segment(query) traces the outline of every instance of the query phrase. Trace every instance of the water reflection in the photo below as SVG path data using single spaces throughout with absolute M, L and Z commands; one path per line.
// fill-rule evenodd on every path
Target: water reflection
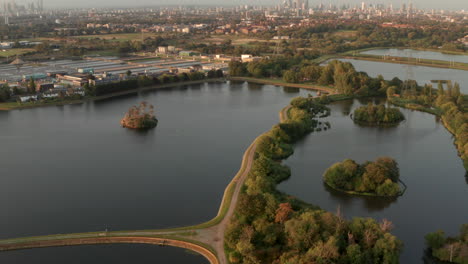
M 347 205 L 351 205 L 357 201 L 362 202 L 367 210 L 371 212 L 376 212 L 381 211 L 389 207 L 393 203 L 397 201 L 398 197 L 373 197 L 369 196 L 351 195 L 338 191 L 334 189 L 323 183 L 324 187 L 330 195 L 330 199 L 331 198 L 340 204 Z
M 94 106 L 94 109 L 97 110 L 101 108 L 108 106 L 106 105 L 111 105 L 115 103 L 116 102 L 129 99 L 130 98 L 134 98 L 136 94 L 136 96 L 138 96 L 138 92 L 134 91 L 136 92 L 128 93 L 130 94 L 121 95 L 110 98 L 106 98 L 98 100 L 92 101 Z
M 423 255 L 422 260 L 424 264 L 447 264 L 450 262 L 441 261 L 436 259 L 432 256 L 431 251 L 430 249 L 426 248 L 423 253 Z
M 299 93 L 300 91 L 300 89 L 299 88 L 291 87 L 283 87 L 283 91 L 286 93 Z
M 343 116 L 347 116 L 351 113 L 351 109 L 352 109 L 354 104 L 354 100 L 349 100 L 345 101 L 341 101 L 333 103 L 333 105 L 337 106 L 338 109 L 337 109 Z
M 247 83 L 248 90 L 253 91 L 260 91 L 262 90 L 264 85 L 263 84 L 251 83 Z

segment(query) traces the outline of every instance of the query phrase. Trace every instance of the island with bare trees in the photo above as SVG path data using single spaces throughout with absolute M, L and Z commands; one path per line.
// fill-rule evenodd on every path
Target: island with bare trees
M 136 129 L 149 129 L 157 127 L 158 121 L 155 116 L 154 111 L 154 106 L 146 102 L 142 102 L 137 106 L 132 106 L 128 111 L 120 122 L 122 127 Z

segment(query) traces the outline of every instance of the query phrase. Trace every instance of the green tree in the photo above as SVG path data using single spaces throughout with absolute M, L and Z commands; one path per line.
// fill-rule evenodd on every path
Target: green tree
M 285 82 L 292 83 L 298 83 L 299 81 L 298 75 L 295 71 L 291 70 L 286 70 L 283 75 L 283 79 Z
M 3 102 L 8 101 L 11 97 L 11 91 L 10 87 L 6 84 L 0 86 L 0 102 Z
M 35 93 L 36 93 L 36 85 L 34 80 L 33 77 L 31 77 L 28 84 L 28 92 L 32 94 Z
M 433 249 L 433 250 L 441 248 L 445 243 L 445 235 L 443 231 L 439 230 L 439 231 L 431 233 L 430 233 L 425 236 L 426 244 L 429 248 Z

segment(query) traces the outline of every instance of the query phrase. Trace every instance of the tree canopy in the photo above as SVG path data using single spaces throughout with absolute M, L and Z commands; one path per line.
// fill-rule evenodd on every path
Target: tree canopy
M 326 170 L 324 174 L 324 181 L 331 187 L 346 192 L 368 194 L 380 196 L 395 196 L 400 195 L 401 191 L 398 184 L 399 176 L 399 169 L 396 161 L 388 157 L 380 157 L 374 162 L 366 162 L 363 164 L 358 164 L 353 160 L 347 159 L 342 162 L 336 163 Z

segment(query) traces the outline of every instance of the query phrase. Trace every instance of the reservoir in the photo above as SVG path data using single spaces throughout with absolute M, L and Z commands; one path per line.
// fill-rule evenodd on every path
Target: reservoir
M 314 92 L 296 89 L 243 83 L 210 83 L 146 92 L 130 96 L 75 105 L 57 106 L 0 112 L 0 142 L 4 145 L 0 149 L 1 164 L 0 169 L 0 207 L 3 213 L 0 219 L 0 238 L 89 231 L 151 229 L 175 227 L 197 224 L 210 220 L 217 214 L 225 188 L 239 170 L 243 153 L 255 138 L 278 122 L 278 113 L 294 97 Z M 121 128 L 119 122 L 129 107 L 145 100 L 154 105 L 159 123 L 156 129 L 144 133 Z M 0 254 L 0 263 L 30 263 L 30 259 L 41 259 L 43 252 L 82 252 L 77 249 L 58 248 L 53 251 L 49 249 L 38 249 Z M 75 247 L 94 255 L 99 246 Z M 184 254 L 173 254 L 176 258 L 173 263 L 195 263 L 183 259 Z M 19 256 L 28 252 L 35 256 L 20 262 Z M 149 252 L 148 247 L 139 247 L 138 251 Z M 154 255 L 164 254 L 165 250 L 157 250 Z
M 278 122 L 278 113 L 293 97 L 307 95 L 310 91 L 240 82 L 201 84 L 147 92 L 101 101 L 72 105 L 0 112 L 0 141 L 4 145 L 0 149 L 1 164 L 0 169 L 0 206 L 3 212 L 0 222 L 0 238 L 24 236 L 108 230 L 155 229 L 197 224 L 208 220 L 216 215 L 224 189 L 239 169 L 243 153 L 255 138 Z M 394 234 L 406 244 L 400 263 L 422 263 L 424 234 L 441 229 L 454 236 L 460 225 L 468 219 L 465 202 L 468 196 L 468 187 L 463 166 L 454 146 L 452 137 L 435 117 L 429 114 L 402 110 L 407 120 L 396 128 L 366 128 L 355 125 L 348 117 L 351 110 L 367 102 L 354 100 L 332 104 L 332 116 L 327 118 L 333 127 L 329 131 L 311 134 L 296 144 L 295 154 L 285 162 L 292 168 L 292 178 L 278 186 L 281 190 L 330 211 L 335 211 L 339 205 L 346 218 L 361 217 L 387 218 L 395 224 Z M 327 167 L 346 158 L 351 158 L 361 162 L 385 155 L 391 156 L 399 162 L 402 180 L 409 186 L 405 195 L 395 200 L 366 199 L 346 196 L 327 190 L 322 182 L 322 175 Z M 124 263 L 129 255 L 142 261 L 130 263 L 207 263 L 203 258 L 180 250 L 143 245 L 106 245 L 26 250 L 0 253 L 0 263 L 65 263 L 71 255 L 85 263 Z M 144 133 L 121 128 L 118 123 L 127 109 L 141 101 L 146 101 L 155 106 L 159 123 L 157 128 Z
M 456 55 L 448 54 L 440 52 L 428 51 L 417 50 L 407 49 L 399 49 L 391 48 L 389 49 L 377 49 L 361 52 L 361 54 L 374 55 L 381 56 L 404 57 L 410 57 L 414 59 L 425 59 L 445 61 L 454 62 L 468 63 L 468 55 Z

